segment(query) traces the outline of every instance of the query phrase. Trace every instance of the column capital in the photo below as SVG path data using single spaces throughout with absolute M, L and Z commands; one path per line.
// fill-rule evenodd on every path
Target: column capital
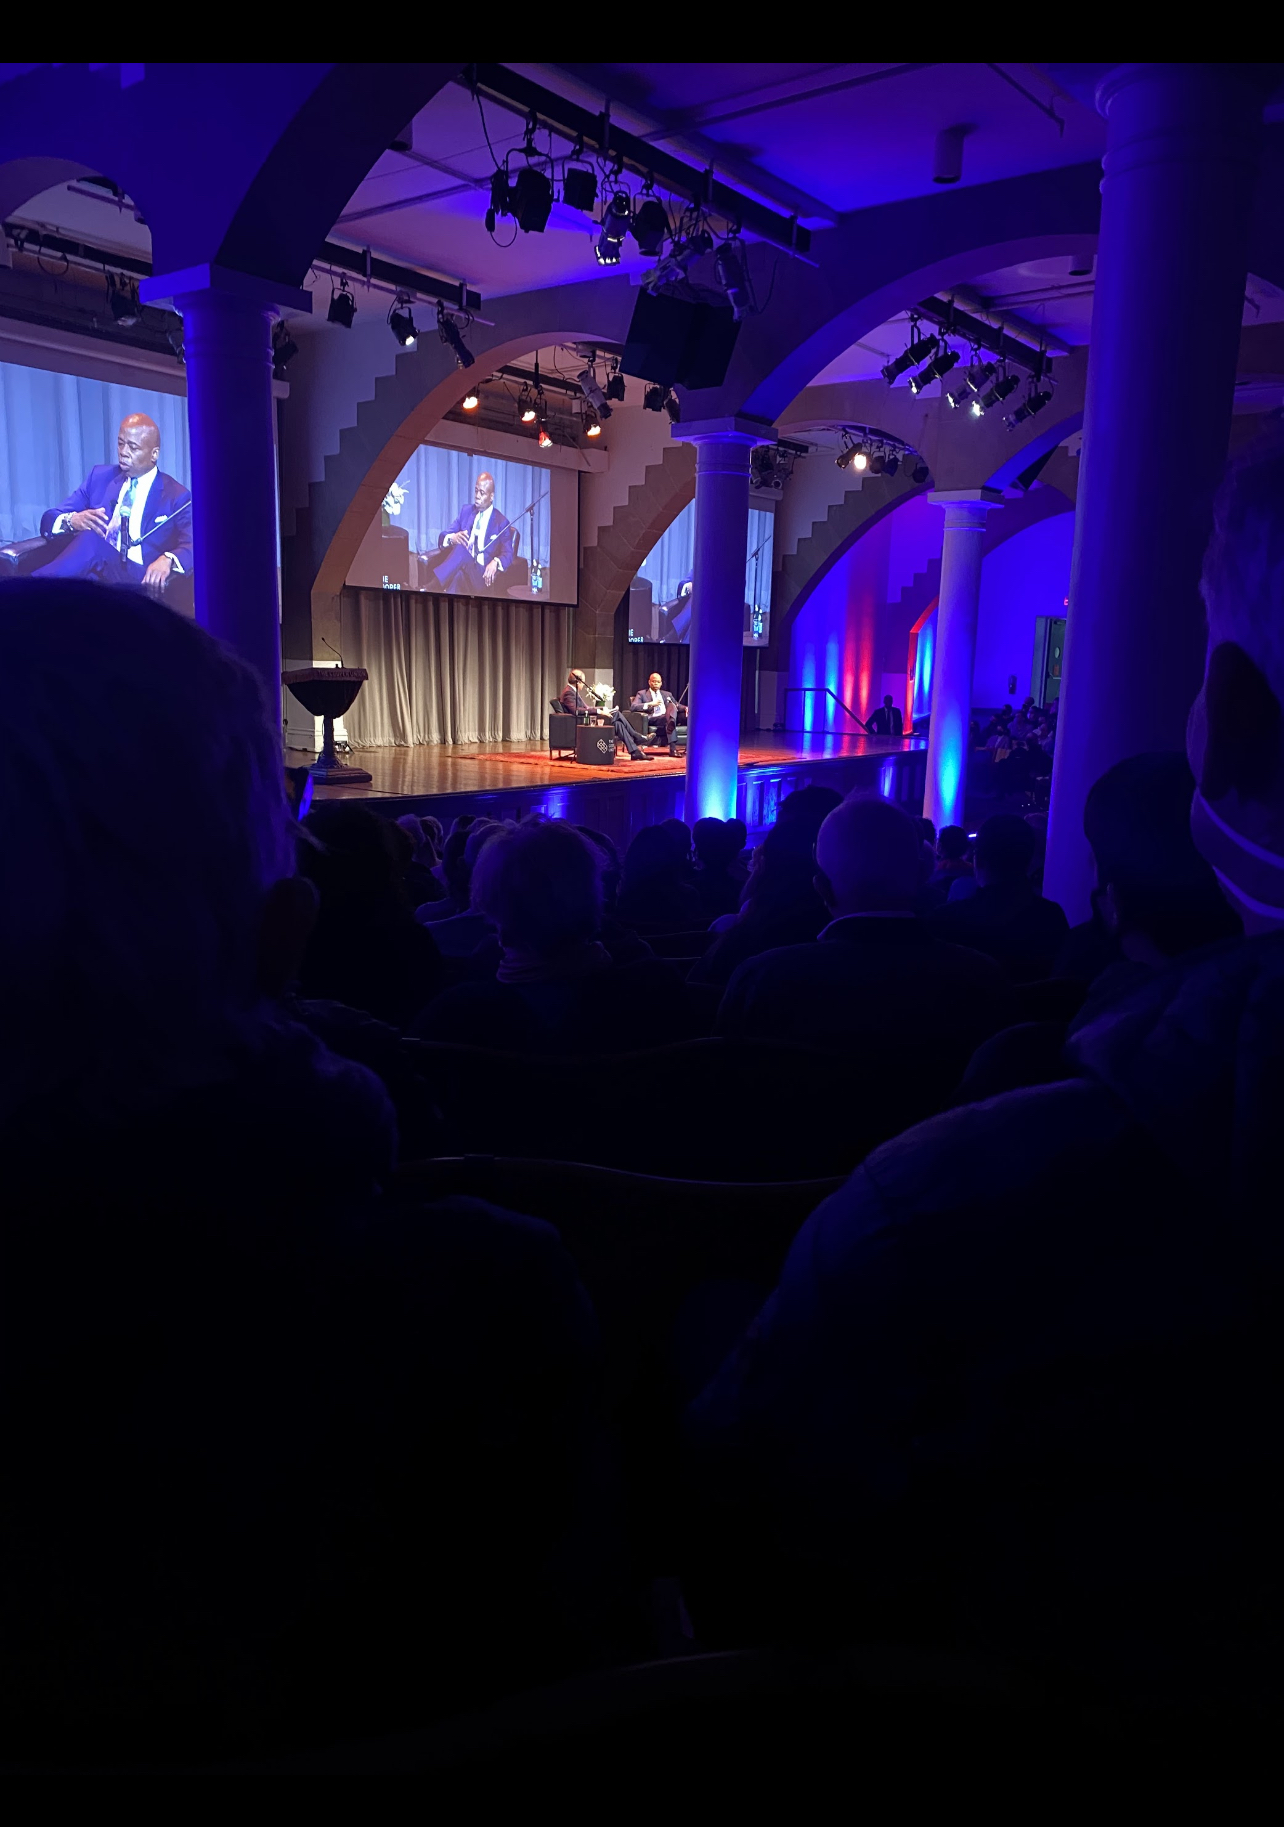
M 767 421 L 737 414 L 726 417 L 688 423 L 678 422 L 671 427 L 671 435 L 674 441 L 694 443 L 698 446 L 711 442 L 741 443 L 750 446 L 774 441 L 776 434 L 773 426 Z
M 1004 500 L 1003 491 L 987 486 L 973 489 L 947 490 L 935 490 L 930 492 L 928 498 L 931 503 L 944 506 L 964 503 L 977 505 L 985 508 L 1002 505 Z
M 177 299 L 203 293 L 225 299 L 228 303 L 278 312 L 288 310 L 297 314 L 312 314 L 312 298 L 307 291 L 278 282 L 207 263 L 163 275 L 153 275 L 141 281 L 139 288 L 140 300 L 148 304 L 174 306 Z

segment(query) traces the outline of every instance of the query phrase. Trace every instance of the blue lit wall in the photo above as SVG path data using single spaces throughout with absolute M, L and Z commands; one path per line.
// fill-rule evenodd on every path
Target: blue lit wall
M 937 622 L 937 613 L 934 609 L 918 633 L 913 682 L 912 711 L 914 723 L 929 715 Z
M 972 699 L 974 706 L 995 707 L 1013 698 L 1017 704 L 1030 692 L 1036 617 L 1065 615 L 1074 527 L 1074 511 L 1067 511 L 1038 522 L 999 544 L 983 561 Z M 1015 674 L 1017 684 L 1011 692 L 1007 681 Z

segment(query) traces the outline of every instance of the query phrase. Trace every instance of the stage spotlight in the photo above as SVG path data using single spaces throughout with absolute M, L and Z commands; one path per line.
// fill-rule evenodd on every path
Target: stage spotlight
M 350 329 L 356 312 L 355 298 L 349 289 L 346 277 L 340 276 L 337 288 L 333 288 L 327 315 L 328 322 Z
M 900 466 L 900 458 L 898 454 L 893 452 L 888 454 L 884 459 L 884 473 L 890 477 L 895 476 Z
M 546 412 L 541 410 L 537 419 L 537 441 L 539 449 L 547 449 L 551 447 L 554 441 L 550 432 Z
M 870 455 L 868 447 L 863 444 L 858 444 L 854 449 L 851 456 L 851 467 L 858 472 L 863 472 L 869 467 Z
M 973 364 L 954 388 L 947 392 L 946 397 L 951 407 L 956 409 L 972 402 L 973 397 L 978 395 L 997 371 L 996 364 L 991 362 L 984 364 Z
M 480 406 L 480 397 L 476 391 L 471 390 L 465 396 L 461 403 L 461 409 L 465 411 L 474 411 Z
M 511 188 L 511 207 L 519 228 L 525 232 L 543 232 L 550 214 L 553 198 L 552 185 L 548 176 L 534 166 L 526 165 L 518 174 Z
M 868 459 L 868 472 L 872 477 L 886 474 L 887 460 L 883 453 L 875 453 Z
M 723 289 L 732 308 L 734 321 L 740 323 L 753 309 L 752 297 L 747 285 L 745 261 L 731 244 L 726 243 L 718 251 L 715 261 L 715 273 L 718 283 Z
M 1005 418 L 1005 422 L 1010 429 L 1014 428 L 1042 411 L 1053 397 L 1050 389 L 1037 389 L 1033 387 L 1024 402 L 1011 414 Z
M 475 358 L 464 342 L 459 326 L 440 301 L 437 308 L 439 338 L 453 351 L 458 366 L 462 369 L 467 369 L 474 365 Z
M 856 453 L 856 447 L 845 432 L 842 445 L 838 454 L 835 459 L 835 464 L 840 470 L 848 467 L 852 462 Z
M 535 399 L 528 385 L 524 384 L 518 399 L 520 421 L 524 424 L 534 423 L 537 417 L 537 407 Z
M 658 412 L 664 409 L 665 401 L 665 389 L 658 385 L 650 385 L 645 388 L 643 399 L 643 406 L 645 410 Z
M 604 391 L 606 400 L 617 403 L 623 402 L 626 396 L 626 383 L 625 378 L 618 368 L 608 377 Z
M 131 327 L 139 323 L 142 309 L 138 296 L 137 284 L 108 272 L 108 300 L 113 320 L 122 327 Z
M 581 166 L 567 165 L 563 175 L 563 202 L 569 206 L 585 213 L 591 213 L 597 199 L 597 178 L 592 169 Z
M 669 233 L 668 215 L 663 204 L 655 196 L 647 195 L 640 200 L 634 210 L 632 220 L 632 232 L 640 252 L 651 257 L 658 256 Z
M 410 307 L 410 298 L 405 292 L 398 292 L 388 314 L 388 322 L 397 343 L 405 349 L 412 350 L 417 347 L 418 334 Z
M 663 408 L 672 424 L 681 420 L 681 405 L 678 397 L 671 388 L 666 391 L 662 402 Z
M 882 368 L 883 377 L 890 386 L 900 375 L 912 368 L 920 366 L 934 354 L 940 344 L 936 335 L 916 336 L 901 354 Z
M 583 431 L 586 438 L 595 438 L 600 436 L 602 427 L 598 413 L 591 403 L 586 400 L 582 405 L 582 410 L 581 414 Z
M 1019 386 L 1019 375 L 1004 373 L 972 406 L 972 411 L 977 417 L 1001 403 Z
M 917 485 L 922 485 L 928 482 L 930 475 L 929 468 L 921 458 L 915 458 L 910 472 L 912 481 Z
M 284 322 L 278 319 L 273 327 L 272 338 L 273 380 L 284 380 L 288 364 L 298 352 L 298 346 L 291 336 Z
M 610 417 L 612 409 L 608 401 L 607 394 L 599 383 L 595 371 L 592 367 L 586 367 L 576 377 L 586 400 L 593 406 L 598 416 L 603 419 Z
M 674 241 L 670 250 L 670 257 L 681 269 L 683 273 L 698 259 L 710 252 L 714 245 L 712 235 L 705 229 L 698 229 Z
M 929 364 L 917 374 L 911 376 L 909 382 L 910 389 L 916 396 L 956 366 L 960 358 L 957 351 L 945 345 Z
M 614 194 L 604 207 L 599 236 L 595 246 L 595 253 L 598 264 L 606 266 L 619 264 L 622 257 L 622 245 L 631 222 L 631 203 L 628 194 L 622 191 Z

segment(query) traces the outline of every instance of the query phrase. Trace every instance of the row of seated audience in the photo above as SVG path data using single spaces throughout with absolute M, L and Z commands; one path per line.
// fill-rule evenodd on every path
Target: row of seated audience
M 3 898 L 4 1405 L 6 1620 L 0 1667 L 9 1757 L 205 1756 L 398 1728 L 522 1684 L 647 1653 L 642 1588 L 676 1570 L 700 1644 L 871 1641 L 967 1644 L 1099 1701 L 1277 1703 L 1284 1628 L 1278 1576 L 1281 1238 L 1275 1135 L 1284 1080 L 1284 452 L 1244 463 L 1228 485 L 1205 570 L 1210 656 L 1184 756 L 1135 756 L 1096 783 L 1084 821 L 1098 870 L 1093 920 L 1074 930 L 1038 890 L 1038 829 L 1021 819 L 932 834 L 888 803 L 803 790 L 747 858 L 743 827 L 668 823 L 638 835 L 621 864 L 603 836 L 546 819 L 441 832 L 335 804 L 290 821 L 275 734 L 251 673 L 199 629 L 144 597 L 74 582 L 10 584 L 0 606 L 11 693 L 1 804 L 14 891 Z M 410 1108 L 404 1033 L 469 1038 L 530 1055 L 617 1027 L 651 1038 L 699 1026 L 699 1009 L 727 1041 L 804 1040 L 815 1083 L 866 1085 L 871 1065 L 914 1079 L 925 1118 L 873 1150 L 801 1226 L 770 1297 L 712 1299 L 683 1321 L 699 1348 L 649 1339 L 680 1458 L 661 1455 L 673 1563 L 647 1563 L 632 1532 L 628 1415 L 603 1396 L 613 1316 L 595 1312 L 553 1227 L 469 1199 L 425 1203 L 397 1190 L 398 1122 Z M 701 933 L 697 958 L 658 957 L 666 931 Z

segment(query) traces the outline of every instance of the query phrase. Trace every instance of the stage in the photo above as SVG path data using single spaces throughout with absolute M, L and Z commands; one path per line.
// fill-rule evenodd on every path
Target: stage
M 546 742 L 362 749 L 345 758 L 372 774 L 370 785 L 316 787 L 316 800 L 358 800 L 392 818 L 405 812 L 432 813 L 446 823 L 463 813 L 509 820 L 541 812 L 600 830 L 622 845 L 642 826 L 684 814 L 685 762 L 658 751 L 650 762 L 630 762 L 622 753 L 615 766 L 593 767 L 551 757 Z M 899 741 L 879 738 L 762 731 L 741 738 L 737 811 L 753 833 L 773 824 L 780 799 L 807 784 L 825 784 L 845 793 L 857 788 L 880 793 L 916 814 L 922 810 L 926 742 L 912 737 Z M 314 758 L 305 751 L 287 751 L 289 765 L 305 765 Z

